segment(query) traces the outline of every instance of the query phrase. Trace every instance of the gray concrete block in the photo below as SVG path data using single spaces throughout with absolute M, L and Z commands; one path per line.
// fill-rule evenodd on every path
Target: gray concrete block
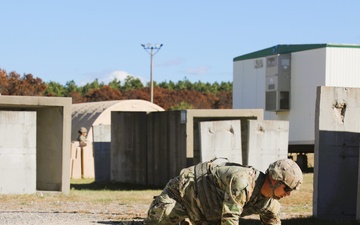
M 242 164 L 242 153 L 241 130 L 241 120 L 227 120 L 225 121 L 214 121 L 200 122 L 200 140 L 201 158 L 201 162 L 205 162 L 214 158 L 226 158 L 232 161 L 237 163 Z
M 356 217 L 356 209 L 359 205 L 358 194 L 359 190 L 358 181 L 360 129 L 360 121 L 357 116 L 360 115 L 360 102 L 358 99 L 360 92 L 360 88 L 330 87 L 318 87 L 317 92 L 315 127 L 315 149 L 314 172 L 314 201 L 313 212 L 315 217 L 326 219 L 349 220 L 354 220 Z
M 287 158 L 288 151 L 289 129 L 289 121 L 262 120 L 251 120 L 247 123 L 249 123 L 248 145 L 248 149 L 245 150 L 246 152 L 244 159 L 244 164 L 252 166 L 264 172 L 265 172 L 269 165 L 273 162 L 280 159 Z
M 36 112 L 0 111 L 0 181 L 1 179 L 0 187 L 0 194 L 31 194 L 36 192 Z

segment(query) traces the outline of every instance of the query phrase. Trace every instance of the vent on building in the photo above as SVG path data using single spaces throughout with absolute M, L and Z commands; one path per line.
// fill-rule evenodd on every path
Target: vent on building
M 280 54 L 278 55 L 270 56 L 266 58 L 266 98 L 265 111 L 285 111 L 290 110 L 290 90 L 291 68 L 291 54 Z
M 268 86 L 268 90 L 274 90 L 275 88 L 275 84 L 269 84 Z
M 268 111 L 286 111 L 290 109 L 290 94 L 289 92 L 281 91 L 267 91 L 266 94 L 266 103 L 265 110 Z

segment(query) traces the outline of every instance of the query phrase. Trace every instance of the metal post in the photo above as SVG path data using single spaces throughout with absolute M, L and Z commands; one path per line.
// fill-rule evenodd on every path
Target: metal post
M 153 52 L 153 48 L 151 48 L 151 52 L 150 56 L 151 54 L 150 67 L 150 102 L 153 103 L 153 56 L 154 56 Z
M 155 44 L 155 46 L 150 45 L 152 44 L 146 44 L 148 45 L 141 44 L 141 45 L 150 55 L 151 56 L 150 61 L 150 100 L 152 104 L 153 102 L 153 59 L 154 55 L 158 52 L 163 45 L 164 44 Z M 156 51 L 154 53 L 154 49 L 158 51 Z M 148 51 L 150 48 L 150 52 Z

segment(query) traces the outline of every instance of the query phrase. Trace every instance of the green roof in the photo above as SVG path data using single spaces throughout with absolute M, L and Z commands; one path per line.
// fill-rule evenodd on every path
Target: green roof
M 264 57 L 277 54 L 283 54 L 295 52 L 308 50 L 321 48 L 328 47 L 352 48 L 360 48 L 360 45 L 356 45 L 334 44 L 303 44 L 299 45 L 278 45 L 261 50 L 250 53 L 236 57 L 233 60 L 234 62 L 237 61 L 249 59 L 258 58 Z

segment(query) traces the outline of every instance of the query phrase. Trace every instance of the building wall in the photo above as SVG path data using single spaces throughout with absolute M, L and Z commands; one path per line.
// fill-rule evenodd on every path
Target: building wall
M 314 113 L 315 107 L 316 87 L 325 84 L 325 66 L 326 52 L 324 48 L 319 49 L 297 52 L 291 54 L 291 80 L 290 103 L 290 111 L 284 112 L 276 112 L 264 111 L 264 120 L 285 120 L 290 121 L 289 140 L 290 144 L 314 144 Z M 252 108 L 265 109 L 265 81 L 266 57 L 261 58 L 244 60 L 234 62 L 233 87 L 233 109 L 247 109 Z M 263 59 L 263 67 L 259 68 L 254 67 L 255 61 Z
M 233 93 L 233 108 L 236 109 L 246 109 L 244 108 L 252 109 L 258 108 L 263 109 L 265 104 L 265 58 L 260 58 L 263 62 L 263 66 L 259 68 L 254 68 L 255 61 L 256 59 L 252 59 L 234 62 Z
M 326 47 L 310 50 L 294 52 L 291 53 L 291 80 L 290 103 L 290 111 L 286 112 L 276 112 L 264 111 L 264 119 L 269 120 L 286 120 L 290 121 L 289 139 L 289 144 L 314 144 L 314 129 L 316 90 L 317 86 L 352 87 L 360 87 L 360 49 L 357 45 L 353 47 L 351 45 L 344 47 L 338 46 Z M 266 57 L 234 61 L 233 88 L 233 109 L 265 108 L 265 77 Z M 262 67 L 260 66 L 259 60 L 263 60 Z
M 289 136 L 289 144 L 314 144 L 314 128 L 316 93 L 317 86 L 325 85 L 325 66 L 326 52 L 324 48 L 312 50 L 292 53 L 292 60 L 290 100 L 290 111 L 283 114 L 287 114 L 288 118 L 277 116 L 276 113 L 270 112 L 265 112 L 265 118 L 288 120 L 290 121 Z
M 360 48 L 326 48 L 326 86 L 343 87 L 360 87 Z

